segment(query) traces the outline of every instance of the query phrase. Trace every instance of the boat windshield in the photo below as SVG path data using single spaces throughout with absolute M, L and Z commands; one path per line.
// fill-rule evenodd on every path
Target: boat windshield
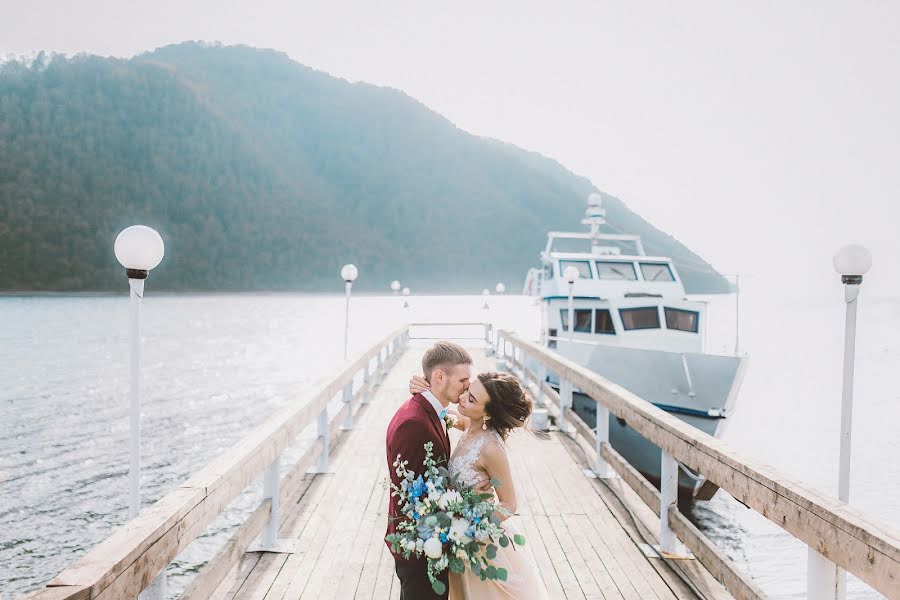
M 591 240 L 587 238 L 569 238 L 553 237 L 550 252 L 594 254 Z M 633 240 L 599 240 L 599 246 L 618 249 L 620 254 L 629 255 L 640 255 L 637 245 Z

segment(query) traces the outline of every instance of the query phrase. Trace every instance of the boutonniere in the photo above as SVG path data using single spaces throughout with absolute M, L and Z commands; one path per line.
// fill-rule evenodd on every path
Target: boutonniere
M 457 422 L 458 418 L 457 414 L 449 412 L 446 408 L 440 412 L 439 416 L 444 422 L 448 430 L 453 428 Z

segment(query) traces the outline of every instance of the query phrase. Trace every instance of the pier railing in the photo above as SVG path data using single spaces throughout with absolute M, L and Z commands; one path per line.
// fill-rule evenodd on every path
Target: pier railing
M 263 478 L 263 496 L 259 505 L 245 520 L 220 551 L 193 580 L 180 598 L 208 598 L 256 538 L 260 536 L 260 549 L 276 551 L 283 542 L 276 539 L 280 505 L 294 499 L 310 467 L 316 472 L 327 472 L 329 453 L 341 431 L 352 426 L 354 415 L 368 399 L 408 340 L 408 327 L 402 327 L 359 356 L 349 361 L 309 398 L 286 406 L 182 484 L 150 506 L 62 572 L 42 589 L 27 595 L 30 600 L 66 600 L 135 598 L 239 495 L 262 474 Z M 280 477 L 280 456 L 302 430 L 314 423 L 318 424 L 317 438 L 284 476 Z M 343 402 L 342 408 L 329 418 L 329 406 L 340 393 Z M 354 382 L 361 376 L 362 384 L 354 391 Z
M 748 578 L 736 570 L 708 539 L 681 514 L 677 507 L 678 462 L 716 484 L 749 508 L 761 514 L 832 562 L 890 598 L 900 598 L 900 535 L 843 502 L 815 491 L 772 467 L 737 453 L 721 441 L 687 424 L 594 372 L 511 332 L 497 331 L 497 357 L 510 361 L 523 379 L 537 385 L 538 403 L 553 411 L 561 429 L 574 428 L 594 445 L 594 471 L 599 478 L 611 478 L 615 471 L 660 517 L 660 544 L 662 552 L 677 554 L 679 539 L 716 578 L 739 600 L 766 597 Z M 623 420 L 640 435 L 661 449 L 661 489 L 660 493 L 609 445 L 609 413 Z M 571 409 L 573 388 L 577 388 L 597 403 L 597 427 L 593 431 Z M 554 373 L 560 382 L 559 393 L 547 384 L 547 373 Z

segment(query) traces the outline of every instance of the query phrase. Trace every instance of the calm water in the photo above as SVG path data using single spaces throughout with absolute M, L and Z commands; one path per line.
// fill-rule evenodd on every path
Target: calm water
M 126 520 L 128 451 L 127 390 L 127 297 L 0 297 L 0 546 L 0 599 L 12 598 L 41 585 Z M 143 465 L 142 488 L 145 505 L 151 503 L 232 444 L 279 406 L 309 391 L 341 364 L 343 337 L 343 298 L 336 296 L 284 295 L 195 295 L 161 296 L 148 293 L 145 305 Z M 829 492 L 836 490 L 843 310 L 839 289 L 834 298 L 790 301 L 768 299 L 749 290 L 742 298 L 741 347 L 753 356 L 738 409 L 725 438 L 737 448 Z M 900 415 L 900 394 L 891 375 L 899 353 L 900 301 L 863 297 L 859 329 L 851 498 L 854 505 L 896 528 L 900 518 L 900 443 L 895 432 Z M 713 501 L 695 509 L 695 519 L 721 547 L 775 598 L 804 598 L 806 548 L 760 516 L 721 493 Z M 481 297 L 415 297 L 405 312 L 396 298 L 366 297 L 354 298 L 351 347 L 360 351 L 406 320 L 455 321 L 489 319 L 528 336 L 537 335 L 537 311 L 528 299 L 512 296 L 491 299 L 491 311 L 483 311 Z M 174 597 L 260 497 L 256 486 L 235 502 L 170 568 L 169 595 Z M 711 351 L 733 350 L 733 298 L 712 300 L 708 346 Z M 851 598 L 880 598 L 865 586 L 851 582 Z M 291 452 L 295 455 L 312 436 L 309 431 Z

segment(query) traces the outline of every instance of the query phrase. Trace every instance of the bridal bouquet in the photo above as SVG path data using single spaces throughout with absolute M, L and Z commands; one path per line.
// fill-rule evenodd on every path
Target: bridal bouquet
M 512 544 L 524 545 L 524 537 L 517 534 L 510 538 L 502 527 L 495 513 L 506 511 L 494 501 L 493 494 L 476 492 L 470 487 L 461 485 L 445 467 L 437 465 L 432 456 L 432 443 L 425 443 L 425 475 L 417 476 L 407 468 L 407 462 L 398 455 L 393 466 L 401 480 L 400 486 L 391 485 L 393 497 L 399 498 L 402 513 L 407 517 L 397 525 L 396 532 L 386 537 L 394 552 L 405 558 L 427 556 L 428 577 L 436 594 L 444 594 L 446 586 L 435 576 L 448 568 L 453 572 L 462 573 L 467 566 L 483 580 L 490 579 L 505 581 L 508 575 L 505 569 L 489 564 L 497 555 L 497 543 L 504 548 Z M 496 487 L 500 482 L 491 482 Z

